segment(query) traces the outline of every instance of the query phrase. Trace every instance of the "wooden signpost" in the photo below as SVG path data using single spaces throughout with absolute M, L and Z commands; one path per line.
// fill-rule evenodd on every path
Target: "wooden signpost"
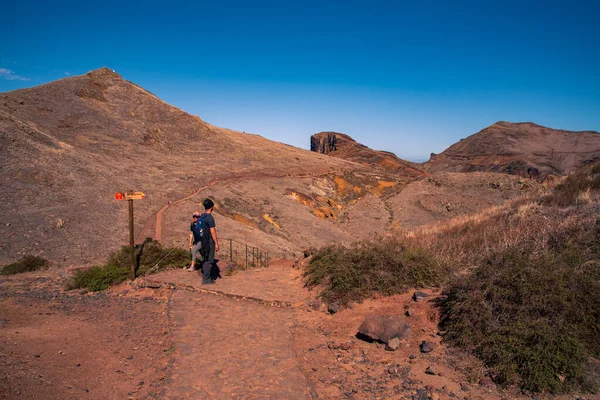
M 131 271 L 130 278 L 132 281 L 135 280 L 135 255 L 134 232 L 134 228 L 133 221 L 134 223 L 133 212 L 133 200 L 145 199 L 145 194 L 142 192 L 138 192 L 128 191 L 126 192 L 119 192 L 115 193 L 115 200 L 128 200 L 129 206 L 129 231 L 130 237 Z

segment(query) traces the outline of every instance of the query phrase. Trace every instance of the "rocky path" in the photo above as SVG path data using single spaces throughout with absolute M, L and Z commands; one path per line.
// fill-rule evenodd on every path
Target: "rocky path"
M 294 354 L 294 331 L 297 310 L 293 305 L 305 300 L 306 296 L 299 280 L 299 272 L 285 265 L 275 264 L 268 268 L 246 271 L 218 280 L 216 285 L 201 286 L 199 275 L 180 270 L 170 270 L 152 276 L 152 282 L 175 288 L 168 307 L 172 327 L 173 355 L 166 387 L 162 395 L 167 399 L 197 399 L 201 398 L 222 399 L 310 399 L 314 397 L 314 393 Z

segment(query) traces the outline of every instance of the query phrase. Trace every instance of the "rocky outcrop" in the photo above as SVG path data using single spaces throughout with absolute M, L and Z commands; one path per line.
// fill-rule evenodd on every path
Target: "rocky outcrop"
M 310 143 L 310 149 L 311 151 L 323 154 L 329 154 L 329 153 L 337 150 L 336 146 L 337 140 L 336 133 L 330 132 L 326 132 L 324 133 L 311 136 Z
M 321 132 L 311 136 L 310 141 L 310 145 L 311 151 L 324 154 L 370 166 L 389 173 L 397 174 L 410 179 L 422 177 L 425 175 L 417 164 L 401 159 L 391 152 L 374 150 L 356 141 L 346 134 L 334 132 Z

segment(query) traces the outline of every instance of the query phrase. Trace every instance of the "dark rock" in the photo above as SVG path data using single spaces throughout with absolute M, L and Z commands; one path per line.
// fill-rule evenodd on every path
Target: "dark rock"
M 411 309 L 407 309 L 406 311 L 405 309 L 405 316 L 410 317 L 414 315 L 414 313 Z
M 430 367 L 427 367 L 426 371 L 425 369 L 425 374 L 432 375 L 438 375 L 438 373 Z
M 35 359 L 36 358 L 40 358 L 40 354 L 34 354 Z
M 425 341 L 423 341 L 420 346 L 420 348 L 421 352 L 426 353 L 433 351 L 435 347 L 435 344 L 431 342 Z
M 324 133 L 321 135 L 312 135 L 310 139 L 310 147 L 311 151 L 323 154 L 327 154 L 337 150 L 336 146 L 337 142 L 336 133 Z
M 328 306 L 328 312 L 332 314 L 334 314 L 338 312 L 340 308 L 340 307 L 339 303 L 335 302 L 334 303 L 330 303 Z
M 387 343 L 394 338 L 403 339 L 407 338 L 410 332 L 410 327 L 400 316 L 388 315 L 377 315 L 367 317 L 362 323 L 359 328 L 358 337 L 365 338 L 372 341 L 378 341 L 383 343 Z
M 415 355 L 411 355 L 410 354 L 409 359 L 413 360 L 417 358 L 417 356 Z
M 419 291 L 418 291 L 413 294 L 413 300 L 416 302 L 422 301 L 423 300 L 429 297 L 430 296 L 426 293 Z

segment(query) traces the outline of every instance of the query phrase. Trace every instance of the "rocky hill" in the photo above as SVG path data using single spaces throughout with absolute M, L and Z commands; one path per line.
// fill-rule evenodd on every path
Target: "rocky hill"
M 429 171 L 471 172 L 476 171 L 496 172 L 512 174 L 543 180 L 550 176 L 563 176 L 582 166 L 600 159 L 600 133 L 593 131 L 578 132 L 552 129 L 528 122 L 523 123 L 498 122 L 473 135 L 461 140 L 439 154 L 432 154 L 431 159 L 424 164 L 424 168 Z
M 334 132 L 321 132 L 311 136 L 310 143 L 310 147 L 311 151 L 323 154 L 328 154 L 340 158 L 371 166 L 387 172 L 413 177 L 422 177 L 425 175 L 418 164 L 404 160 L 389 152 L 373 150 L 366 146 L 357 142 L 346 134 Z
M 463 174 L 434 174 L 426 177 L 417 165 L 401 160 L 390 153 L 374 152 L 337 133 L 334 150 L 330 141 L 325 153 L 343 155 L 345 159 L 300 149 L 260 137 L 213 126 L 170 105 L 109 69 L 103 68 L 86 74 L 0 95 L 0 264 L 13 261 L 24 254 L 42 255 L 55 263 L 85 265 L 103 260 L 111 252 L 128 243 L 127 204 L 114 199 L 115 191 L 138 190 L 146 193 L 146 199 L 135 202 L 135 229 L 138 242 L 161 231 L 160 239 L 166 244 L 183 246 L 187 239 L 191 213 L 209 196 L 215 199 L 220 237 L 264 249 L 276 256 L 294 257 L 304 249 L 336 242 L 349 242 L 362 237 L 446 219 L 494 205 L 521 194 L 528 184 L 513 177 L 497 174 L 481 174 L 473 178 Z M 317 135 L 314 146 L 321 146 L 318 137 L 332 137 L 328 134 Z M 163 216 L 159 227 L 155 226 L 157 212 Z

